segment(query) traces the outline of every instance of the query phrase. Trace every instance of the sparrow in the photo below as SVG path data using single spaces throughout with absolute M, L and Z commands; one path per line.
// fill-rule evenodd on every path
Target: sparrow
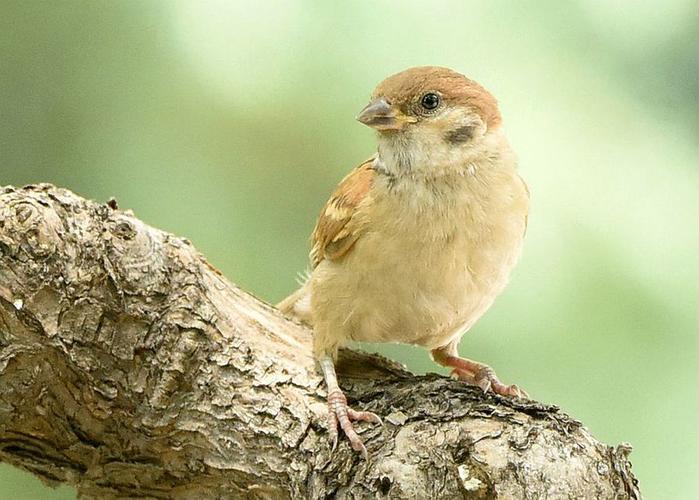
M 334 364 L 339 348 L 350 341 L 406 343 L 425 347 L 437 364 L 450 368 L 455 377 L 500 395 L 522 397 L 527 394 L 515 385 L 504 385 L 488 365 L 461 357 L 456 349 L 462 336 L 482 316 L 505 287 L 520 253 L 527 224 L 529 193 L 526 185 L 517 172 L 517 160 L 504 133 L 497 101 L 483 86 L 448 68 L 428 66 L 408 69 L 385 79 L 373 92 L 370 102 L 357 116 L 358 121 L 378 131 L 378 152 L 354 169 L 342 180 L 321 211 L 311 238 L 311 272 L 302 286 L 276 306 L 283 312 L 313 326 L 313 351 L 327 384 L 328 426 L 334 449 L 338 441 L 338 424 L 355 450 L 367 456 L 366 448 L 354 428 L 353 421 L 382 422 L 377 414 L 350 408 L 337 380 Z

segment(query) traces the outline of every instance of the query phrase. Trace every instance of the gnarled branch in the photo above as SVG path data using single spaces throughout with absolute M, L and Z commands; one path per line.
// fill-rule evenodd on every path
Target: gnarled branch
M 383 358 L 345 350 L 339 366 L 342 385 L 352 403 L 384 416 L 385 426 L 361 428 L 371 457 L 367 463 L 344 442 L 332 453 L 324 426 L 324 386 L 313 365 L 309 330 L 281 317 L 276 310 L 230 284 L 187 241 L 152 228 L 110 203 L 103 206 L 47 184 L 0 191 L 0 459 L 32 472 L 49 483 L 70 482 L 84 497 L 285 498 L 640 498 L 627 458 L 628 448 L 603 446 L 578 422 L 551 406 L 532 401 L 499 398 L 440 375 L 415 376 Z

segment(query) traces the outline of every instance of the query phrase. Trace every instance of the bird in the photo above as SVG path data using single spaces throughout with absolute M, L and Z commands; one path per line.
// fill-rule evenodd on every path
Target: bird
M 335 450 L 340 427 L 353 449 L 367 457 L 367 450 L 352 422 L 361 421 L 382 424 L 378 414 L 352 409 L 338 383 L 335 367 L 338 349 L 351 341 L 413 344 L 427 349 L 436 363 L 452 370 L 452 376 L 503 396 L 528 397 L 517 385 L 503 385 L 490 366 L 460 356 L 457 347 L 461 338 L 487 310 L 506 285 L 520 254 L 528 220 L 529 189 L 518 173 L 516 157 L 506 137 L 497 101 L 482 85 L 447 67 L 425 66 L 403 70 L 381 81 L 356 119 L 377 132 L 377 152 L 343 178 L 322 209 L 311 236 L 310 273 L 298 289 L 277 305 L 281 312 L 313 327 L 313 352 L 327 385 L 328 431 Z

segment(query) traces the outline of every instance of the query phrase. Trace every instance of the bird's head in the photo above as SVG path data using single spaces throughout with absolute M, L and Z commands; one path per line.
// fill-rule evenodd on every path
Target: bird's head
M 478 83 L 448 68 L 427 66 L 412 68 L 390 76 L 377 86 L 368 105 L 357 115 L 357 120 L 379 132 L 379 147 L 381 156 L 388 156 L 387 160 L 402 163 L 402 167 L 416 168 L 420 162 L 423 168 L 439 165 L 443 166 L 460 158 L 469 158 L 469 151 L 483 150 L 483 141 L 500 127 L 501 118 L 496 99 Z

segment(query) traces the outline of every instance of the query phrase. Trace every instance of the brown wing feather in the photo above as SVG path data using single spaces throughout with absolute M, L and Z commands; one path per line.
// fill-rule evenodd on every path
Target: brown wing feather
M 359 237 L 368 221 L 366 215 L 366 210 L 361 210 L 371 202 L 370 190 L 376 173 L 372 167 L 373 157 L 356 168 L 342 180 L 328 201 L 322 209 L 312 235 L 312 248 L 310 254 L 313 269 L 324 259 L 335 260 L 340 258 L 350 250 Z

